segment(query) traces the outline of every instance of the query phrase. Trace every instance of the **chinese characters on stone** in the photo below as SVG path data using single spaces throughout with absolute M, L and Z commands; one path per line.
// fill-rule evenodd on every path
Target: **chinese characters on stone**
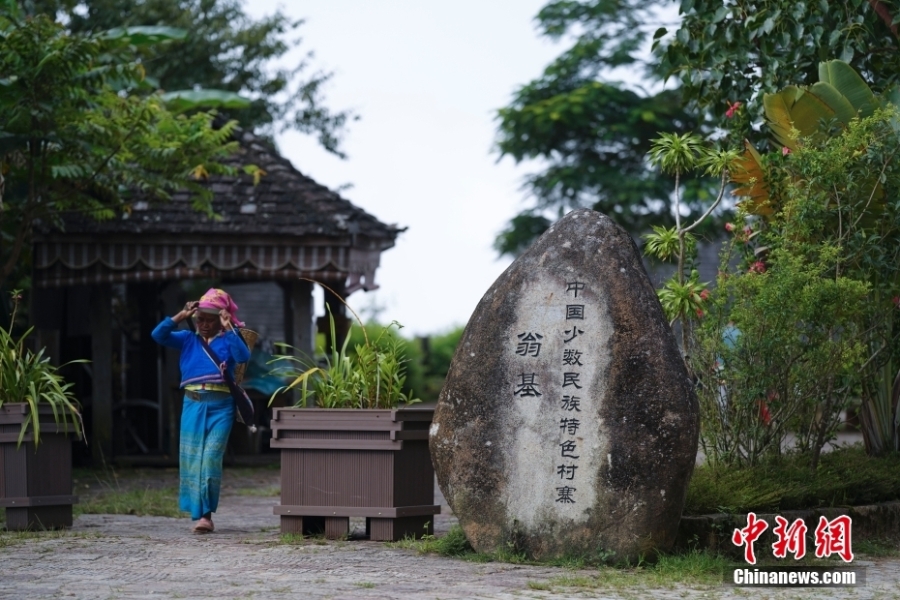
M 530 332 L 524 332 L 517 335 L 519 342 L 516 349 L 516 354 L 523 356 L 529 356 L 538 357 L 541 347 L 540 339 L 543 339 L 543 335 Z
M 582 352 L 573 346 L 564 348 L 561 359 L 563 367 L 567 369 L 562 372 L 562 391 L 560 409 L 564 415 L 560 419 L 560 430 L 564 436 L 574 437 L 580 426 L 579 418 L 564 416 L 568 413 L 581 412 L 581 398 L 572 392 L 582 389 L 583 385 L 580 381 L 581 373 L 574 368 L 584 366 L 581 361 Z M 556 503 L 575 504 L 577 488 L 565 482 L 574 481 L 579 457 L 576 439 L 564 439 L 559 445 L 559 458 L 563 460 L 556 467 L 556 473 L 564 485 L 556 488 Z M 565 320 L 567 324 L 563 327 L 563 342 L 566 346 L 585 332 L 582 327 L 573 323 L 569 326 L 568 321 L 585 321 L 585 304 L 565 304 Z M 578 298 L 578 294 L 585 289 L 585 283 L 577 281 L 566 282 L 565 298 Z M 564 388 L 575 388 L 569 391 Z
M 556 466 L 556 473 L 562 485 L 555 488 L 555 502 L 563 504 L 575 504 L 577 489 L 574 484 L 580 456 L 578 452 L 576 435 L 582 423 L 574 414 L 581 412 L 581 397 L 574 394 L 584 387 L 578 367 L 584 367 L 582 351 L 572 342 L 584 334 L 586 325 L 575 324 L 586 321 L 586 304 L 567 303 L 579 300 L 579 293 L 584 292 L 586 284 L 579 281 L 567 281 L 565 291 L 565 318 L 561 328 L 562 344 L 566 345 L 560 358 L 562 371 L 560 410 L 562 414 L 559 423 L 562 441 L 558 444 L 559 460 Z M 512 394 L 518 398 L 542 398 L 545 389 L 549 389 L 548 394 L 552 394 L 553 382 L 541 382 L 538 373 L 525 370 L 519 373 Z M 517 332 L 514 342 L 515 354 L 526 359 L 539 358 L 545 337 L 543 333 L 532 331 Z
M 527 374 L 523 373 L 520 376 L 520 382 L 513 392 L 514 396 L 527 397 L 537 397 L 542 396 L 539 390 L 539 385 L 536 381 L 536 373 Z

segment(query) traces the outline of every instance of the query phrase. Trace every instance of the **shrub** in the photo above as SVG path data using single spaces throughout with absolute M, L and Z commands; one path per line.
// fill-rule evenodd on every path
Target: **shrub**
M 694 371 L 700 378 L 698 389 L 701 411 L 701 446 L 711 462 L 735 466 L 756 465 L 766 454 L 780 454 L 789 431 L 795 434 L 797 449 L 811 453 L 813 469 L 823 446 L 835 437 L 842 413 L 858 390 L 857 374 L 865 354 L 858 323 L 864 311 L 868 286 L 850 278 L 829 276 L 828 250 L 823 248 L 816 262 L 792 252 L 789 245 L 773 251 L 764 265 L 742 272 L 722 272 L 704 319 L 696 333 L 696 345 L 691 358 Z M 727 250 L 723 259 L 727 265 L 732 255 Z

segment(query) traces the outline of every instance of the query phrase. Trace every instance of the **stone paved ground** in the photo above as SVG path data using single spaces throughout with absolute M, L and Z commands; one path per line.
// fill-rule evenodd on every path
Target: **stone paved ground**
M 189 534 L 189 519 L 121 515 L 79 515 L 71 531 L 24 537 L 0 533 L 0 598 L 22 600 L 53 598 L 100 599 L 160 599 L 164 598 L 269 599 L 469 599 L 660 598 L 673 600 L 687 598 L 832 598 L 877 599 L 900 598 L 900 558 L 865 560 L 869 585 L 862 588 L 834 590 L 747 590 L 722 585 L 650 587 L 643 583 L 591 588 L 565 586 L 557 580 L 566 576 L 594 576 L 596 570 L 573 571 L 560 568 L 472 562 L 429 555 L 364 540 L 332 541 L 313 539 L 290 545 L 280 540 L 277 518 L 272 513 L 278 482 L 277 470 L 226 470 L 223 498 L 215 518 L 217 532 L 206 537 Z M 121 486 L 171 486 L 178 478 L 173 470 L 119 480 Z M 446 531 L 454 519 L 447 513 L 436 520 L 437 532 Z

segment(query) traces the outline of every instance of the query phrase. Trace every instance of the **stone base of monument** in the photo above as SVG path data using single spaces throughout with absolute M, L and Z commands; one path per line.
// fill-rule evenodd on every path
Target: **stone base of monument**
M 365 517 L 368 536 L 375 541 L 394 541 L 433 533 L 433 517 L 440 512 L 440 506 L 434 504 L 434 474 L 428 446 L 428 432 L 434 409 L 412 408 L 382 410 L 276 408 L 271 422 L 272 434 L 271 447 L 281 450 L 281 503 L 273 509 L 281 518 L 281 532 L 304 535 L 322 533 L 331 539 L 348 536 L 350 517 Z

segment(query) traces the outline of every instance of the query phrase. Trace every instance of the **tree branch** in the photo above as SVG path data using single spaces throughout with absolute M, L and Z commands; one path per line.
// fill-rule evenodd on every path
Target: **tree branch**
M 708 217 L 719 204 L 723 198 L 726 187 L 726 179 L 728 174 L 728 170 L 723 170 L 722 179 L 718 196 L 709 209 L 690 226 L 682 230 L 685 233 L 689 232 L 700 224 L 704 220 Z

